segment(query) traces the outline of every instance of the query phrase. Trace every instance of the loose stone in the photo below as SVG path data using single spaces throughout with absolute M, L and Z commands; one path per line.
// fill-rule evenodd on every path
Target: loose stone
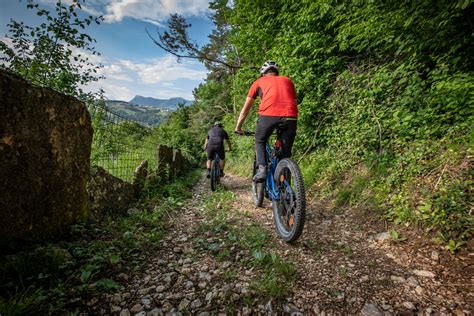
M 383 311 L 380 308 L 380 307 L 373 303 L 366 303 L 363 307 L 360 313 L 362 316 L 381 316 L 383 315 Z
M 140 312 L 143 308 L 144 307 L 140 304 L 135 304 L 130 310 L 131 313 L 136 313 Z
M 187 309 L 190 303 L 188 299 L 184 298 L 186 299 L 184 299 L 180 302 L 179 307 L 178 306 L 179 311 L 183 311 Z
M 416 309 L 415 305 L 411 302 L 407 302 L 409 301 L 405 302 L 404 301 L 403 306 L 409 310 L 416 310 Z
M 129 310 L 128 309 L 124 309 L 120 312 L 120 316 L 130 316 L 131 314 Z
M 152 310 L 145 315 L 148 316 L 159 316 L 163 315 L 163 313 L 161 309 L 157 308 L 156 308 Z
M 434 273 L 430 272 L 431 271 L 421 270 L 413 270 L 413 272 L 414 274 L 422 277 L 426 277 L 433 278 L 435 277 Z

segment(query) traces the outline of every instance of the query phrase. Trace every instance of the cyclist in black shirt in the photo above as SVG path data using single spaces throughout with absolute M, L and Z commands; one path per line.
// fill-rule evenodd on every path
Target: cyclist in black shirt
M 225 157 L 224 140 L 226 140 L 228 146 L 228 150 L 231 151 L 231 144 L 227 132 L 222 128 L 222 124 L 219 122 L 215 122 L 213 127 L 209 130 L 206 138 L 204 146 L 204 150 L 208 149 L 207 150 L 207 178 L 210 178 L 211 165 L 212 161 L 215 157 L 216 152 L 219 156 L 220 160 L 220 170 L 221 168 L 220 177 L 224 176 Z

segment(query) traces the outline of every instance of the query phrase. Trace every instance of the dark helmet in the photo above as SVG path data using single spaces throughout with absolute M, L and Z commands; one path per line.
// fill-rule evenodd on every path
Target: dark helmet
M 271 61 L 267 61 L 261 66 L 260 70 L 260 74 L 264 74 L 265 73 L 269 70 L 271 69 L 275 69 L 278 73 L 279 69 L 279 65 L 274 61 L 270 60 Z

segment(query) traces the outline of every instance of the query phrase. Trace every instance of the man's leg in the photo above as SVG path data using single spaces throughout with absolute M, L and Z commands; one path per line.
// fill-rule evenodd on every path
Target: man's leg
M 208 146 L 207 151 L 207 164 L 206 162 L 207 170 L 207 178 L 210 178 L 211 168 L 212 161 L 213 157 L 213 148 L 210 147 L 212 146 Z
M 289 120 L 284 124 L 286 124 L 286 128 L 281 132 L 282 148 L 282 158 L 289 158 L 291 157 L 292 147 L 295 139 L 297 127 L 297 121 L 295 120 Z
M 218 153 L 218 154 L 220 158 L 219 165 L 221 173 L 220 171 L 220 173 L 221 177 L 224 176 L 225 158 L 225 150 L 223 146 L 219 148 Z
M 266 143 L 268 139 L 274 130 L 276 125 L 279 121 L 279 117 L 260 116 L 258 120 L 256 129 L 255 134 L 255 145 L 257 160 L 257 164 L 258 168 L 257 173 L 254 178 L 255 181 L 263 181 L 266 176 L 266 165 L 267 163 L 265 155 L 266 155 L 265 151 Z

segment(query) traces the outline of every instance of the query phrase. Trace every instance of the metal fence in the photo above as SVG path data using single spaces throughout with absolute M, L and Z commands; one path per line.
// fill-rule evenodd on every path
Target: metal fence
M 157 170 L 159 144 L 153 136 L 153 129 L 113 112 L 103 104 L 99 103 L 89 106 L 94 131 L 93 138 L 91 158 L 91 165 L 101 166 L 113 175 L 127 181 L 131 181 L 133 177 L 133 172 L 142 160 L 148 160 L 148 170 Z

